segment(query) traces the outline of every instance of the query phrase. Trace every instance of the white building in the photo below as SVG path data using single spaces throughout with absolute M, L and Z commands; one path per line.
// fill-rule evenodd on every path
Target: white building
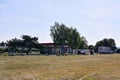
M 112 51 L 110 47 L 102 46 L 100 47 L 98 47 L 98 53 L 112 53 Z

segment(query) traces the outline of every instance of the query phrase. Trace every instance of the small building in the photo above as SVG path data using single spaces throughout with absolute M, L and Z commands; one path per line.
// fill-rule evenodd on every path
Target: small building
M 40 43 L 40 45 L 44 48 L 41 49 L 41 53 L 51 55 L 62 54 L 69 53 L 71 49 L 67 46 L 69 45 L 60 46 L 56 44 L 52 43 Z

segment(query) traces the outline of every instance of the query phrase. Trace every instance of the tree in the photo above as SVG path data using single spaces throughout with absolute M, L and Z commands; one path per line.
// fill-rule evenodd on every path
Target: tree
M 51 26 L 51 30 L 50 28 L 51 33 L 52 34 L 50 34 L 52 38 L 54 43 L 59 45 L 60 46 L 64 46 L 66 44 L 70 47 L 74 49 L 78 49 L 80 46 L 80 45 L 84 47 L 87 45 L 87 39 L 86 41 L 85 37 L 80 37 L 80 35 L 76 28 L 70 27 L 72 28 L 70 28 L 63 24 L 58 24 L 60 23 L 55 22 L 55 25 Z
M 88 47 L 89 51 L 90 49 L 94 49 L 96 47 L 92 45 L 89 45 Z
M 68 40 L 69 45 L 70 43 L 71 45 L 74 49 L 78 49 L 80 44 L 80 39 L 81 41 L 80 35 L 76 28 L 75 29 L 71 28 L 71 32 L 69 36 L 68 34 L 69 37 L 70 35 L 69 40 L 71 39 L 72 41 L 69 42 Z
M 56 25 L 51 26 L 51 30 L 50 28 L 51 33 L 52 34 L 50 34 L 55 44 L 55 46 L 59 46 L 61 50 L 61 53 L 64 54 L 64 46 L 67 42 L 67 29 L 66 25 L 57 23 L 56 21 L 55 24 Z
M 29 54 L 30 53 L 32 48 L 36 47 L 38 43 L 38 38 L 36 37 L 32 37 L 28 35 L 22 35 L 22 36 L 24 47 L 28 48 L 27 52 L 25 53 Z
M 98 52 L 98 47 L 102 46 L 109 47 L 113 50 L 117 49 L 116 48 L 116 45 L 115 40 L 111 38 L 110 39 L 106 39 L 106 38 L 102 40 L 97 42 L 95 46 L 95 51 Z
M 0 44 L 0 46 L 5 46 L 6 44 L 6 43 L 2 41 Z
M 81 39 L 79 48 L 82 49 L 88 49 L 88 42 L 84 36 L 82 36 Z
M 115 50 L 116 48 L 116 44 L 114 39 L 110 38 L 109 41 L 109 42 L 111 45 L 110 46 L 112 50 Z
M 58 43 L 59 45 L 67 43 L 66 42 L 66 34 L 65 36 L 66 29 L 66 25 L 62 24 L 60 25 L 56 22 L 55 21 L 55 25 L 51 26 L 51 30 L 50 28 L 51 32 L 51 34 L 50 34 L 54 42 L 54 43 Z
M 18 50 L 24 52 L 26 52 L 28 54 L 31 52 L 32 48 L 39 49 L 39 51 L 41 47 L 39 43 L 38 42 L 38 38 L 36 37 L 32 37 L 28 35 L 22 35 L 22 38 L 21 36 L 22 39 L 19 39 L 15 38 L 8 41 L 7 40 L 7 44 L 8 46 L 10 51 L 17 52 Z
M 23 41 L 19 39 L 15 38 L 14 39 L 7 41 L 7 45 L 9 46 L 10 51 L 12 51 L 16 52 L 17 48 L 21 47 L 22 45 L 22 43 Z

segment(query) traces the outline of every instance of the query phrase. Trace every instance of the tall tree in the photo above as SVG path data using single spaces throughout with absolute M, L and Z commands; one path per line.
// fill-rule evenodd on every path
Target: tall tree
M 66 25 L 62 24 L 60 25 L 59 23 L 55 22 L 55 25 L 51 26 L 51 30 L 50 28 L 51 32 L 51 34 L 50 34 L 54 42 L 54 43 L 58 43 L 60 46 L 60 44 L 64 44 L 66 41 L 66 34 L 65 36 L 66 29 Z
M 83 43 L 81 45 L 83 45 L 87 44 L 87 40 L 83 37 L 80 37 L 80 35 L 76 28 L 70 27 L 72 28 L 70 28 L 63 24 L 58 24 L 60 23 L 55 22 L 55 25 L 51 26 L 51 30 L 50 28 L 51 33 L 52 34 L 50 34 L 54 42 L 55 44 L 56 42 L 59 46 L 63 45 L 68 44 L 68 46 L 72 47 L 70 48 L 78 49 L 80 45 L 81 44 L 79 43 Z
M 51 33 L 52 34 L 50 34 L 55 44 L 59 46 L 61 50 L 61 52 L 60 50 L 61 54 L 64 54 L 64 46 L 67 42 L 66 29 L 66 25 L 57 23 L 56 21 L 55 24 L 56 25 L 51 26 L 51 30 L 50 28 Z

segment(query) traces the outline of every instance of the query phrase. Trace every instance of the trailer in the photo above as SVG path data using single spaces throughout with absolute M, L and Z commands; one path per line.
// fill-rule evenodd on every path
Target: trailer
M 113 52 L 112 51 L 110 47 L 102 46 L 103 47 L 98 47 L 98 53 L 108 54 Z

